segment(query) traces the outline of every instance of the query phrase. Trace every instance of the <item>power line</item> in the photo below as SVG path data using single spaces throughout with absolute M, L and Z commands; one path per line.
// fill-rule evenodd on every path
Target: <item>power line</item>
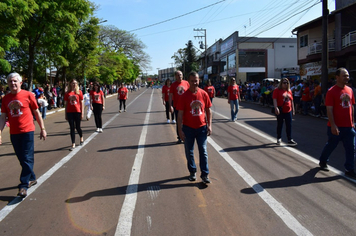
M 147 28 L 164 23 L 170 21 L 174 20 L 175 19 L 180 18 L 187 15 L 194 13 L 199 11 L 210 7 L 216 5 L 225 1 L 227 0 L 221 0 L 221 1 L 214 3 L 204 7 L 198 9 L 184 14 L 179 16 L 174 17 L 163 21 L 146 26 L 142 27 L 129 31 L 130 32 L 131 32 Z

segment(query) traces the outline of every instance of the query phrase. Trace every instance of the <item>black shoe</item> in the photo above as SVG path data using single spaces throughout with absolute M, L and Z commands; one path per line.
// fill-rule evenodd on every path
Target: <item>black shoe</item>
M 290 140 L 289 140 L 287 144 L 290 146 L 295 146 L 298 144 L 292 139 Z
M 182 142 L 181 138 L 180 140 L 179 138 L 177 142 L 175 143 L 179 144 L 183 143 Z
M 25 198 L 27 195 L 27 189 L 21 188 L 18 193 L 17 196 L 22 197 L 20 198 Z
M 328 166 L 326 162 L 319 162 L 320 170 L 326 171 L 330 171 L 329 170 Z
M 356 173 L 352 170 L 350 171 L 345 171 L 345 176 L 350 177 L 348 178 L 356 179 Z
M 201 179 L 202 177 L 202 182 L 206 184 L 211 183 L 210 178 L 209 180 L 208 176 L 202 176 Z
M 31 181 L 29 181 L 28 188 L 29 188 L 37 184 L 37 181 L 35 180 Z
M 189 181 L 196 181 L 196 173 L 190 173 L 189 177 L 188 178 Z

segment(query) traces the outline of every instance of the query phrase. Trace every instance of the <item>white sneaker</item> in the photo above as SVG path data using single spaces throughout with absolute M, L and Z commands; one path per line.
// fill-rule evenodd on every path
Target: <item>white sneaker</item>
M 97 127 L 96 132 L 99 132 L 101 130 L 98 128 Z
M 123 111 L 126 112 L 126 109 Z
M 175 120 L 171 120 L 173 121 L 171 122 L 175 124 L 177 122 Z
M 121 113 L 121 110 L 119 110 L 119 113 Z
M 99 130 L 99 133 L 103 133 L 103 129 L 101 127 Z
M 280 145 L 281 145 L 281 139 L 277 139 L 277 143 L 275 144 Z
M 170 120 L 168 118 L 167 123 L 170 123 Z

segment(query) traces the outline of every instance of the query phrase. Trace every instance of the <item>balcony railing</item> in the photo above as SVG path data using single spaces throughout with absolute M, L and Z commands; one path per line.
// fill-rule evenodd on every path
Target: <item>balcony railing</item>
M 322 52 L 322 43 L 320 40 L 319 42 L 315 42 L 311 45 L 309 46 L 308 51 L 308 55 L 310 55 L 320 53 Z M 335 51 L 335 40 L 333 39 L 328 41 L 328 48 L 329 52 L 331 51 Z
M 355 45 L 356 43 L 356 31 L 351 31 L 353 32 L 350 32 L 344 36 L 343 35 L 342 42 L 342 48 L 349 47 L 347 46 Z

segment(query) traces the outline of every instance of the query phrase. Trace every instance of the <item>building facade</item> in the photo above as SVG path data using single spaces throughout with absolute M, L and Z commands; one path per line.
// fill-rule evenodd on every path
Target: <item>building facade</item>
M 331 13 L 328 18 L 328 32 L 327 36 L 328 40 L 328 75 L 329 81 L 333 79 L 335 70 L 340 67 L 344 67 L 348 69 L 351 77 L 356 78 L 356 15 L 352 13 L 356 11 L 356 1 L 336 1 L 336 10 Z M 303 79 L 321 80 L 322 41 L 323 34 L 322 29 L 322 17 L 320 17 L 294 29 L 293 33 L 297 35 L 298 43 L 298 64 L 300 67 L 300 74 Z

